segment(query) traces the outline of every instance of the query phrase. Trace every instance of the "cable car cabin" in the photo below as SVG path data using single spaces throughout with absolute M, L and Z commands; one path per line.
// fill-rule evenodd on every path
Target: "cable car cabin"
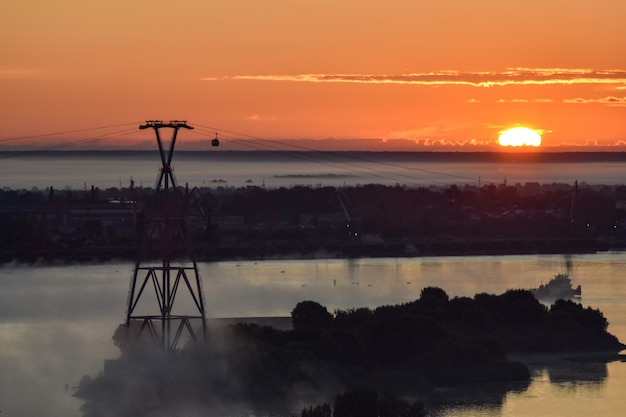
M 219 140 L 217 136 L 217 133 L 215 137 L 211 142 L 212 146 L 216 147 L 219 146 Z

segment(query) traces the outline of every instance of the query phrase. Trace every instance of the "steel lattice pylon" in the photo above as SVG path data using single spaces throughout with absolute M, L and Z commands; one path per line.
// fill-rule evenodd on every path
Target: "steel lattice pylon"
M 202 332 L 202 338 L 206 337 L 206 320 L 201 279 L 194 256 L 187 237 L 184 212 L 186 196 L 178 189 L 171 165 L 178 129 L 194 129 L 185 122 L 176 120 L 168 122 L 149 120 L 140 129 L 154 129 L 156 137 L 162 165 L 157 179 L 154 197 L 146 214 L 136 263 L 130 285 L 127 303 L 126 324 L 131 342 L 139 340 L 146 332 L 152 341 L 166 349 L 175 350 L 185 333 L 196 341 L 198 329 Z M 160 133 L 162 128 L 174 129 L 169 145 L 162 140 Z

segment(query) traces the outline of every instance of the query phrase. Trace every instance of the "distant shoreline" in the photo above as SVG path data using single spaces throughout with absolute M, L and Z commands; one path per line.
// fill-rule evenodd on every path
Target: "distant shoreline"
M 175 154 L 176 159 L 201 158 L 225 158 L 244 159 L 249 156 L 257 158 L 261 156 L 270 160 L 287 155 L 313 155 L 317 154 L 329 156 L 352 158 L 370 158 L 374 156 L 383 160 L 412 161 L 445 162 L 544 163 L 570 163 L 617 162 L 626 162 L 626 151 L 535 151 L 504 151 L 500 152 L 488 151 L 326 151 L 304 150 L 177 150 Z M 30 157 L 43 158 L 65 156 L 116 156 L 120 157 L 129 156 L 158 156 L 158 150 L 153 150 L 0 150 L 0 159 L 16 157 Z
M 595 239 L 578 239 L 568 240 L 557 238 L 514 239 L 478 238 L 457 238 L 445 240 L 424 239 L 419 242 L 414 241 L 416 253 L 407 253 L 407 240 L 377 244 L 341 244 L 317 246 L 313 245 L 307 247 L 288 241 L 281 245 L 225 247 L 196 248 L 195 261 L 200 262 L 283 260 L 393 258 L 408 258 L 458 256 L 491 256 L 553 254 L 590 254 L 611 250 L 620 250 L 624 248 L 613 248 Z M 31 251 L 5 251 L 0 258 L 0 263 L 59 264 L 104 262 L 136 260 L 137 247 L 94 247 Z

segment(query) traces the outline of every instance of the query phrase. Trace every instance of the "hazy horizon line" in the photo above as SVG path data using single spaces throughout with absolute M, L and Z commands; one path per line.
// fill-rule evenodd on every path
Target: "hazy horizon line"
M 527 146 L 517 147 L 500 146 L 495 141 L 455 140 L 438 139 L 440 140 L 425 139 L 419 140 L 402 138 L 394 139 L 370 138 L 357 138 L 291 139 L 221 139 L 221 147 L 212 147 L 210 139 L 190 139 L 178 140 L 175 151 L 250 151 L 273 152 L 277 151 L 304 152 L 451 152 L 547 153 L 556 152 L 626 152 L 626 140 L 616 140 L 609 143 L 602 143 L 596 140 L 588 140 L 585 144 L 564 143 L 556 145 L 543 144 L 538 147 Z M 124 140 L 124 143 L 109 143 L 105 140 L 86 143 L 76 142 L 58 142 L 53 144 L 34 141 L 24 144 L 0 145 L 0 152 L 85 151 L 156 151 L 157 147 L 154 139 Z

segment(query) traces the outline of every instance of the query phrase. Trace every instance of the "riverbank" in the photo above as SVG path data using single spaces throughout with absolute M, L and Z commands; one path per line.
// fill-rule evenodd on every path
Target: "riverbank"
M 447 188 L 409 188 L 371 184 L 349 188 L 317 187 L 297 187 L 274 190 L 253 186 L 236 189 L 210 189 L 180 190 L 187 200 L 186 210 L 180 213 L 184 234 L 172 239 L 171 256 L 187 247 L 192 247 L 198 261 L 241 259 L 298 259 L 472 255 L 578 253 L 591 253 L 626 244 L 626 191 L 621 187 L 596 187 L 560 184 L 542 185 L 529 183 L 524 185 L 451 186 Z M 141 247 L 147 256 L 160 257 L 159 248 L 154 245 L 157 235 L 143 236 L 157 230 L 159 215 L 150 210 L 155 191 L 150 189 L 98 190 L 57 190 L 50 187 L 45 191 L 22 191 L 0 190 L 0 229 L 5 231 L 0 246 L 0 261 L 34 262 L 38 259 L 72 261 L 135 259 L 142 241 L 149 247 Z
M 236 245 L 200 246 L 194 249 L 196 260 L 200 262 L 239 260 L 296 259 L 333 259 L 438 256 L 524 255 L 541 254 L 587 254 L 611 250 L 611 244 L 596 239 L 524 238 L 454 238 L 433 238 L 395 239 L 387 241 L 378 238 L 376 242 L 349 241 L 305 242 L 298 240 L 287 240 L 264 242 L 247 242 Z M 0 253 L 0 262 L 39 263 L 105 262 L 117 260 L 136 260 L 138 249 L 134 246 L 106 246 L 90 245 L 76 248 L 54 248 L 23 250 L 8 249 Z

